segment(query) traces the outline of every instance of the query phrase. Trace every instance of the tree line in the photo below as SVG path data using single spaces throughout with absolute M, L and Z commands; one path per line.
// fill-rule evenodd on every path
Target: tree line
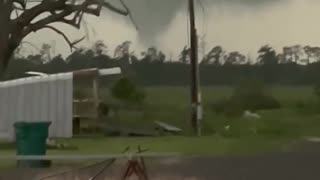
M 102 41 L 98 41 L 90 48 L 81 48 L 76 50 L 65 59 L 60 55 L 52 56 L 52 47 L 48 44 L 44 44 L 37 53 L 25 56 L 20 54 L 20 49 L 17 50 L 2 80 L 14 79 L 27 76 L 24 72 L 31 71 L 50 73 L 66 72 L 80 69 L 93 68 L 101 68 L 120 67 L 124 70 L 124 75 L 138 83 L 144 85 L 188 85 L 190 77 L 190 49 L 184 47 L 181 51 L 180 56 L 176 59 L 169 58 L 160 50 L 155 47 L 151 47 L 137 55 L 130 48 L 131 42 L 126 41 L 117 46 L 112 54 L 108 51 L 108 47 Z M 285 85 L 308 85 L 318 83 L 320 72 L 320 47 L 303 46 L 299 45 L 289 46 L 283 48 L 282 52 L 277 52 L 268 45 L 260 47 L 257 59 L 251 59 L 238 51 L 228 52 L 221 46 L 215 46 L 207 53 L 203 57 L 200 62 L 200 76 L 202 85 L 233 85 L 244 79 L 254 79 L 264 81 L 265 83 Z

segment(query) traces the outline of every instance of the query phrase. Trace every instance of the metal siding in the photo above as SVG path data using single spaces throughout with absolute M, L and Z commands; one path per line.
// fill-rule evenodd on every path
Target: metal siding
M 57 82 L 57 75 L 54 75 L 54 80 L 52 81 L 50 85 L 52 92 L 50 99 L 50 104 L 51 108 L 50 111 L 52 111 L 52 116 L 53 116 L 51 120 L 50 131 L 50 135 L 53 136 L 56 134 L 57 134 L 57 129 L 59 128 L 57 124 L 57 121 L 59 117 L 58 112 L 59 114 L 58 110 L 59 104 L 58 105 L 59 100 L 58 93 L 59 88 Z
M 57 114 L 56 123 L 59 128 L 58 128 L 55 130 L 59 133 L 57 134 L 64 134 L 65 129 L 64 131 L 65 125 L 64 127 L 64 122 L 66 122 L 65 115 L 65 95 L 64 91 L 65 85 L 63 76 L 60 74 L 59 74 L 56 81 L 58 89 L 57 94 L 57 106 L 58 104 L 57 110 Z
M 16 92 L 17 94 L 17 90 L 15 86 L 16 81 L 11 81 L 7 90 L 8 90 L 8 94 L 9 100 L 7 106 L 8 106 L 7 125 L 7 126 L 11 125 L 11 132 L 9 133 L 13 133 L 14 131 L 14 129 L 10 122 L 16 122 L 16 119 L 15 114 L 18 98 Z
M 49 102 L 48 106 L 49 110 L 49 121 L 52 122 L 52 124 L 50 126 L 50 136 L 53 136 L 55 134 L 54 131 L 57 128 L 55 123 L 53 123 L 56 119 L 57 117 L 57 110 L 56 112 L 57 106 L 57 96 L 56 79 L 56 75 L 52 75 L 49 80 L 49 98 L 48 102 Z
M 14 130 L 13 126 L 14 122 L 19 121 L 35 122 L 40 121 L 50 121 L 51 125 L 49 131 L 49 137 L 66 137 L 64 138 L 72 137 L 72 117 L 73 115 L 72 110 L 73 102 L 72 104 L 73 96 L 73 73 L 63 73 L 63 74 L 44 76 L 46 77 L 35 77 L 27 78 L 6 82 L 0 82 L 0 138 L 8 133 L 10 139 L 14 138 Z
M 10 127 L 7 126 L 9 126 L 8 113 L 9 115 L 8 110 L 9 110 L 7 105 L 9 100 L 8 91 L 8 83 L 6 82 L 4 83 L 3 84 L 3 92 L 2 90 L 3 96 L 3 100 L 1 101 L 3 109 L 2 123 L 4 127 L 4 132 L 1 133 L 11 133 L 10 132 Z M 11 134 L 7 134 L 9 135 Z
M 24 100 L 24 119 L 21 120 L 23 121 L 32 122 L 32 112 L 33 108 L 31 107 L 33 107 L 32 94 L 32 85 L 30 81 L 30 79 L 26 79 L 26 84 L 23 86 L 25 87 L 24 89 L 25 93 L 23 98 Z
M 22 121 L 24 118 L 24 105 L 25 107 L 24 102 L 25 104 L 24 99 L 24 85 L 25 81 L 23 80 L 19 80 L 18 84 L 16 88 L 18 89 L 17 93 L 18 101 L 16 113 L 17 115 L 17 119 L 15 120 L 19 121 Z
M 6 113 L 5 112 L 5 90 L 4 85 L 2 82 L 0 85 L 0 114 L 0 138 L 3 139 L 7 137 L 8 135 L 8 131 L 5 118 Z
M 66 87 L 65 92 L 66 90 L 66 97 L 68 97 L 64 100 L 66 100 L 66 120 L 65 124 L 66 132 L 65 136 L 70 137 L 72 137 L 73 133 L 73 128 L 72 124 L 73 120 L 73 76 L 74 75 L 70 74 L 68 76 L 69 79 L 66 80 Z
M 47 102 L 49 101 L 47 99 L 48 95 L 47 91 L 48 91 L 46 87 L 47 85 L 45 81 L 44 81 L 42 77 L 38 85 L 34 84 L 36 85 L 34 86 L 38 86 L 39 93 L 38 96 L 39 97 L 37 101 L 38 101 L 39 105 L 38 113 L 37 117 L 38 115 L 39 120 L 44 121 L 49 121 L 46 115 L 48 113 L 49 109 Z
M 49 116 L 48 112 L 50 111 L 49 102 L 49 97 L 48 99 L 49 91 L 49 82 L 47 81 L 42 80 L 39 85 L 40 87 L 40 93 L 41 95 L 39 100 L 40 105 L 39 112 L 39 118 L 43 121 L 49 121 Z
M 33 122 L 42 121 L 44 120 L 39 119 L 39 111 L 38 111 L 40 107 L 39 99 L 41 98 L 40 95 L 40 91 L 38 79 L 33 79 L 36 80 L 32 82 L 31 86 L 31 90 L 30 95 L 31 93 L 32 105 L 31 103 L 32 109 L 31 118 L 29 119 Z

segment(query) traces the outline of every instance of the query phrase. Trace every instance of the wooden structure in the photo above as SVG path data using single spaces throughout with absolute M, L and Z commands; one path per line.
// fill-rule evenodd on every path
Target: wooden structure
M 98 122 L 100 113 L 99 112 L 99 106 L 101 102 L 99 96 L 99 77 L 102 76 L 121 74 L 121 69 L 119 68 L 101 69 L 94 68 L 90 68 L 92 69 L 87 69 L 75 71 L 73 73 L 74 81 L 80 80 L 84 78 L 87 79 L 89 78 L 91 82 L 91 92 L 89 97 L 86 97 L 82 99 L 74 99 L 73 102 L 73 133 L 75 134 L 79 134 L 81 121 L 90 119 L 94 124 Z

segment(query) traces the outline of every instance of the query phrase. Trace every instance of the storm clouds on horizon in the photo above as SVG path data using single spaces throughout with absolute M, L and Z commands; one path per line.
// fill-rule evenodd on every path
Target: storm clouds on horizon
M 220 45 L 229 51 L 239 51 L 246 55 L 255 53 L 263 44 L 269 44 L 277 49 L 287 45 L 301 44 L 320 45 L 320 38 L 318 34 L 320 27 L 316 22 L 320 16 L 320 2 L 316 0 L 218 0 L 196 0 L 197 4 L 197 24 L 199 35 L 203 37 L 204 33 L 207 50 L 216 45 Z M 108 46 L 111 54 L 114 47 L 124 41 L 129 40 L 133 42 L 133 50 L 140 51 L 150 46 L 155 46 L 167 53 L 176 56 L 187 43 L 187 0 L 131 0 L 127 3 L 133 14 L 135 20 L 139 28 L 138 33 L 128 18 L 117 15 L 108 11 L 103 11 L 102 15 L 98 18 L 89 16 L 86 19 L 90 39 L 81 45 L 85 46 L 97 40 L 103 40 Z M 59 36 L 46 30 L 30 35 L 27 40 L 37 44 L 55 41 L 56 47 L 56 53 L 69 54 L 67 46 Z M 79 32 L 62 25 L 57 26 L 63 28 L 72 39 L 76 39 L 82 35 L 86 28 L 84 28 Z M 204 12 L 200 5 L 200 1 L 205 10 Z M 113 0 L 110 2 L 115 2 L 118 0 Z

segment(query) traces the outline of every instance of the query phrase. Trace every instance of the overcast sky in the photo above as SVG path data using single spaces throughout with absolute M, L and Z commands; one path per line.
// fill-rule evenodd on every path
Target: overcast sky
M 320 1 L 318 0 L 197 0 L 197 24 L 199 35 L 206 35 L 205 39 L 207 50 L 216 45 L 221 45 L 228 51 L 240 51 L 246 55 L 254 56 L 260 46 L 265 44 L 269 44 L 279 50 L 282 46 L 298 44 L 320 46 L 320 27 L 319 23 L 320 15 Z M 187 0 L 127 0 L 139 27 L 139 31 L 137 31 L 129 20 L 125 17 L 120 16 L 108 11 L 104 11 L 100 18 L 88 16 L 86 19 L 87 25 L 80 32 L 66 26 L 57 25 L 64 29 L 71 39 L 76 39 L 84 35 L 85 31 L 89 32 L 89 39 L 82 43 L 81 46 L 88 46 L 97 40 L 103 40 L 108 46 L 112 54 L 115 46 L 127 40 L 131 40 L 133 43 L 132 49 L 138 52 L 149 46 L 155 46 L 162 50 L 168 55 L 172 53 L 173 57 L 177 56 L 179 52 L 187 43 Z M 55 44 L 55 53 L 66 55 L 70 53 L 68 47 L 64 42 L 62 38 L 47 30 L 43 30 L 35 34 L 29 35 L 26 39 L 39 46 L 42 42 Z M 202 11 L 200 4 L 201 1 L 206 11 Z

